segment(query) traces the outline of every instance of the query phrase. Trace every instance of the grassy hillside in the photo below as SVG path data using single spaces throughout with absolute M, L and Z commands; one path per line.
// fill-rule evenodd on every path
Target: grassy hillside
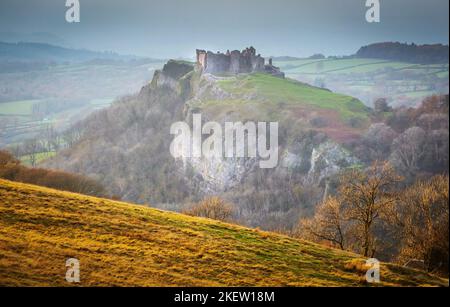
M 356 98 L 340 94 L 291 79 L 283 79 L 265 74 L 251 74 L 219 78 L 215 83 L 220 90 L 215 89 L 198 91 L 203 93 L 190 104 L 195 108 L 199 108 L 204 116 L 217 121 L 224 119 L 238 121 L 252 120 L 257 121 L 278 121 L 282 129 L 290 130 L 290 135 L 296 135 L 298 132 L 313 128 L 326 134 L 337 142 L 346 142 L 357 138 L 370 125 L 369 108 Z
M 430 74 L 435 74 L 447 70 L 447 77 L 448 75 L 448 64 L 414 64 L 402 62 L 378 59 L 360 58 L 354 58 L 352 59 L 301 59 L 290 61 L 275 61 L 276 66 L 277 65 L 288 74 L 321 74 L 356 73 L 362 73 L 377 72 L 380 74 L 387 69 L 398 70 L 410 70 Z
M 120 285 L 125 286 L 286 286 L 361 286 L 364 273 L 363 259 L 355 255 L 279 235 L 208 220 L 186 216 L 119 202 L 56 191 L 40 187 L 0 180 L 0 286 L 20 285 L 29 286 L 60 286 L 69 285 L 65 280 L 65 260 L 74 257 L 80 259 L 81 285 L 88 286 Z M 383 264 L 381 270 L 382 286 L 426 286 L 447 285 L 448 281 L 417 271 L 406 269 L 390 264 Z
M 417 64 L 379 59 L 363 58 L 354 58 L 340 59 L 329 58 L 325 59 L 289 59 L 275 60 L 274 64 L 278 66 L 285 72 L 287 76 L 308 83 L 327 87 L 334 91 L 356 97 L 368 105 L 372 105 L 373 100 L 380 97 L 387 97 L 393 105 L 417 105 L 425 97 L 433 94 L 448 93 L 448 85 L 449 67 L 448 63 L 434 64 Z
M 254 93 L 267 100 L 273 103 L 282 104 L 302 104 L 313 108 L 333 110 L 341 114 L 343 119 L 347 119 L 351 117 L 356 117 L 367 118 L 368 108 L 358 100 L 348 96 L 335 93 L 290 79 L 283 79 L 264 74 L 254 74 L 228 80 L 220 81 L 220 85 L 226 90 L 234 94 L 248 95 Z

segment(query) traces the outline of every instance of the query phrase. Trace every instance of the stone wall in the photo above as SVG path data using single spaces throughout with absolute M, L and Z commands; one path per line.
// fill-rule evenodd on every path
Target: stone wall
M 201 50 L 197 50 L 197 64 L 202 68 L 204 72 L 214 74 L 233 74 L 246 73 L 263 72 L 280 77 L 284 77 L 284 74 L 276 67 L 274 67 L 270 60 L 268 65 L 265 65 L 265 59 L 258 54 L 256 54 L 256 48 L 250 47 L 241 51 L 237 50 L 229 51 L 225 53 L 218 52 L 216 53 L 209 51 Z
M 230 51 L 223 53 L 218 52 L 214 53 L 210 51 L 201 50 L 197 50 L 197 64 L 203 68 L 205 72 L 214 74 L 227 73 L 235 74 L 239 73 L 264 72 L 264 64 L 265 60 L 260 55 L 256 55 L 256 50 L 252 47 L 243 50 L 242 52 L 238 50 Z
M 225 73 L 230 72 L 230 56 L 226 55 L 222 53 L 214 53 L 209 51 L 207 52 L 206 61 L 206 67 L 205 72 L 212 73 L 212 74 L 219 73 Z

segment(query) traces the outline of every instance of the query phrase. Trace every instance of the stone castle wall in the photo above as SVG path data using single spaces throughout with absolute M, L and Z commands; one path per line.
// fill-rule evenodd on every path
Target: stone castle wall
M 234 74 L 241 73 L 264 72 L 265 68 L 265 59 L 259 55 L 256 55 L 256 50 L 252 47 L 243 50 L 242 52 L 238 50 L 231 51 L 227 51 L 227 53 L 214 53 L 210 51 L 201 50 L 197 50 L 197 64 L 201 66 L 205 72 L 214 74 L 223 73 L 230 73 Z

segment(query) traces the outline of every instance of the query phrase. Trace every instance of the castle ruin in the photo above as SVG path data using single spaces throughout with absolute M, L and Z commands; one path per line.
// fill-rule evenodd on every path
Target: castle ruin
M 197 64 L 202 68 L 204 72 L 214 74 L 229 74 L 252 73 L 260 72 L 261 73 L 267 73 L 284 78 L 284 73 L 280 71 L 280 69 L 272 65 L 271 58 L 268 64 L 265 64 L 265 60 L 259 53 L 257 56 L 255 47 L 249 47 L 242 51 L 236 50 L 230 52 L 229 49 L 225 54 L 220 52 L 214 53 L 210 51 L 200 50 L 196 49 L 197 59 Z

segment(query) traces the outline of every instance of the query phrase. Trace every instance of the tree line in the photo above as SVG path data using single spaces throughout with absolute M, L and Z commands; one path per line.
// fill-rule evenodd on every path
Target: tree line
M 60 171 L 37 168 L 29 168 L 21 165 L 20 161 L 13 157 L 13 155 L 6 151 L 0 151 L 0 178 L 15 181 L 43 186 L 60 190 L 95 196 L 104 196 L 106 195 L 104 187 L 101 184 L 94 180 L 81 175 L 68 173 Z
M 377 257 L 407 265 L 412 261 L 421 263 L 421 267 L 429 271 L 442 273 L 448 275 L 449 243 L 449 207 L 448 203 L 449 183 L 449 175 L 436 175 L 430 178 L 417 180 L 414 184 L 405 187 L 402 183 L 404 180 L 388 162 L 375 162 L 368 170 L 354 169 L 345 172 L 338 178 L 336 193 L 331 196 L 327 196 L 316 208 L 313 216 L 301 219 L 296 230 L 296 235 L 306 239 L 328 244 L 335 247 L 360 253 L 366 257 Z

